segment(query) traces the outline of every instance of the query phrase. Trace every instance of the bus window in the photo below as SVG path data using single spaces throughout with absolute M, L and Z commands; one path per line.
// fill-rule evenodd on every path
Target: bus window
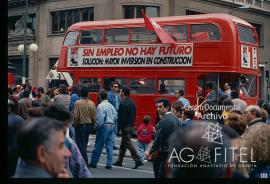
M 102 30 L 87 30 L 85 31 L 81 31 L 81 35 L 80 44 L 101 44 L 102 42 Z
M 187 39 L 188 28 L 187 25 L 177 25 L 175 26 L 165 26 L 163 27 L 166 32 L 176 41 L 186 41 Z
M 104 83 L 103 88 L 108 91 L 112 90 L 111 89 L 111 84 L 113 81 L 117 81 L 120 86 L 120 87 L 124 85 L 125 85 L 129 84 L 127 83 L 127 79 L 125 78 L 105 78 L 103 79 Z
M 173 95 L 177 93 L 175 92 L 179 89 L 183 89 L 185 91 L 186 86 L 185 85 L 185 80 L 183 79 L 159 79 L 158 83 L 159 85 L 159 89 L 158 93 L 161 94 L 168 94 Z
M 69 32 L 65 38 L 64 44 L 65 46 L 69 46 L 76 45 L 78 40 L 78 36 L 79 32 Z
M 240 41 L 243 42 L 251 43 L 256 44 L 256 38 L 254 33 L 252 29 L 253 28 L 242 26 L 243 25 L 238 25 L 239 37 Z
M 90 93 L 91 92 L 98 92 L 100 89 L 100 79 L 98 78 L 82 78 L 80 79 L 79 80 L 79 88 L 83 87 L 87 87 Z
M 191 25 L 191 40 L 194 41 L 203 41 L 216 40 L 220 40 L 220 32 L 217 26 L 212 24 L 199 24 L 195 25 Z
M 146 79 L 142 78 L 144 79 L 130 79 L 130 86 L 131 94 L 155 94 L 155 80 L 153 79 Z
M 113 43 L 128 43 L 129 35 L 128 30 L 127 28 L 124 28 L 120 29 L 110 29 L 106 30 L 106 43 L 110 44 Z
M 243 83 L 240 83 L 240 95 L 246 97 L 254 97 L 256 96 L 257 88 L 257 83 L 256 76 L 254 75 L 245 75 L 246 79 L 246 81 L 243 85 Z
M 155 32 L 153 31 L 147 31 L 145 27 L 142 27 L 138 28 L 132 28 L 131 39 L 132 42 L 157 42 L 157 36 Z

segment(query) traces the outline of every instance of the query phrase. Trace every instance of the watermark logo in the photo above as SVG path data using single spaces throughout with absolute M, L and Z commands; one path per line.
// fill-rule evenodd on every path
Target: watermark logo
M 253 167 L 256 165 L 252 165 L 257 162 L 253 160 L 253 148 L 241 147 L 231 147 L 228 145 L 226 146 L 227 142 L 225 138 L 223 142 L 222 127 L 217 123 L 209 123 L 205 129 L 203 129 L 203 134 L 202 139 L 206 139 L 207 141 L 213 143 L 211 144 L 204 143 L 197 152 L 191 147 L 183 147 L 180 149 L 173 148 L 173 149 L 169 156 L 168 161 L 168 167 L 229 167 L 235 167 L 237 163 L 238 167 Z M 247 154 L 248 150 L 250 153 L 250 159 L 247 158 Z M 192 162 L 195 160 L 199 161 L 202 163 Z M 231 156 L 231 160 L 230 160 L 229 153 Z
M 203 161 L 201 162 L 211 163 L 210 150 L 209 151 L 208 147 L 201 147 L 199 151 L 198 150 L 198 154 L 196 158 L 201 161 Z
M 205 133 L 202 138 L 204 138 L 208 140 L 210 142 L 216 143 L 219 144 L 223 144 L 223 141 L 221 131 L 222 127 L 220 127 L 218 123 L 214 124 L 213 123 L 209 123 L 209 124 L 206 129 L 205 132 Z

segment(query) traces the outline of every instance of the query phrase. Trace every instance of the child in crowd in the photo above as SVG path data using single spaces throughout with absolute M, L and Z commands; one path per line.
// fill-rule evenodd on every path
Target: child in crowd
M 150 144 L 153 138 L 153 137 L 155 130 L 154 126 L 150 123 L 151 119 L 149 115 L 145 115 L 147 116 L 144 116 L 143 122 L 139 127 L 137 132 L 138 142 L 138 152 L 140 157 L 143 162 L 145 162 L 147 161 L 145 156 L 145 152 Z

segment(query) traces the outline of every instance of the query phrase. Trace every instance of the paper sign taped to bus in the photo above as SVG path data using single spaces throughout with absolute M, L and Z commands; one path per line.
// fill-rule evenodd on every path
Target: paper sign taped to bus
M 193 43 L 182 44 L 177 44 L 176 46 L 168 45 L 152 45 L 148 44 L 142 45 L 122 46 L 100 46 L 78 47 L 69 47 L 68 52 L 68 59 L 67 66 L 70 67 L 173 67 L 193 66 Z
M 249 46 L 243 45 L 241 45 L 241 67 L 246 68 L 257 69 L 258 62 L 257 61 L 258 56 L 257 55 L 257 48 Z

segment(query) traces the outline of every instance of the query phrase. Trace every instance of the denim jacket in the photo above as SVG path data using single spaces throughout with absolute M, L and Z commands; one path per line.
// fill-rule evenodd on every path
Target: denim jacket
M 96 122 L 96 129 L 98 129 L 104 125 L 105 124 L 111 124 L 115 125 L 115 123 L 117 119 L 117 114 L 115 109 L 112 104 L 109 103 L 108 100 L 104 100 L 98 105 L 97 109 Z
M 72 112 L 74 107 L 75 102 L 78 100 L 80 100 L 80 96 L 79 98 L 78 94 L 75 93 L 71 95 L 70 100 L 69 107 L 69 111 Z
M 108 94 L 108 102 L 112 104 L 116 111 L 118 111 L 120 103 L 120 97 L 116 92 L 116 94 L 111 91 L 109 91 Z

